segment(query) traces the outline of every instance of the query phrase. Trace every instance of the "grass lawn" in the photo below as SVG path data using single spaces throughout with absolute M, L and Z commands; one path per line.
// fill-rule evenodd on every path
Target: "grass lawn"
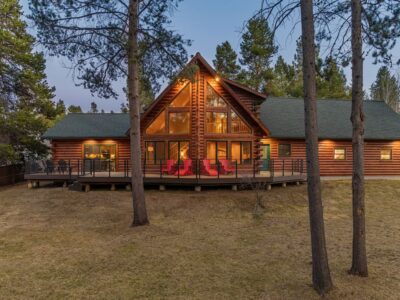
M 23 185 L 0 189 L 0 298 L 28 298 L 57 299 L 61 298 L 140 299 L 318 299 L 311 287 L 310 245 L 306 186 L 275 187 L 264 195 L 265 213 L 254 215 L 255 197 L 251 191 L 210 190 L 201 192 L 170 190 L 163 192 L 148 190 L 146 195 L 151 225 L 139 228 L 131 228 L 131 205 L 129 192 L 119 191 L 94 190 L 89 193 L 72 192 L 60 187 L 52 187 L 29 190 Z M 400 181 L 368 181 L 366 195 L 369 278 L 350 277 L 346 272 L 351 262 L 351 186 L 349 181 L 323 182 L 323 191 L 329 260 L 335 288 L 326 299 L 400 299 Z

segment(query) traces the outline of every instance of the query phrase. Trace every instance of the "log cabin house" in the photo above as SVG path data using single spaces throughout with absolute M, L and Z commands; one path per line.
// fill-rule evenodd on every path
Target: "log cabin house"
M 304 102 L 300 99 L 270 98 L 241 84 L 220 77 L 198 52 L 189 63 L 198 67 L 194 80 L 171 83 L 141 115 L 142 153 L 144 176 L 166 180 L 173 177 L 184 178 L 227 178 L 231 176 L 238 178 L 238 174 L 249 174 L 262 177 L 293 176 L 294 180 L 304 179 L 305 158 L 304 123 Z M 78 174 L 95 171 L 99 174 L 124 172 L 124 177 L 129 177 L 129 114 L 69 114 L 42 137 L 51 141 L 54 165 L 62 161 L 67 162 Z M 400 117 L 382 101 L 365 101 L 365 175 L 400 175 Z M 352 166 L 351 127 L 350 117 L 351 100 L 318 100 L 320 170 L 322 176 L 351 175 Z

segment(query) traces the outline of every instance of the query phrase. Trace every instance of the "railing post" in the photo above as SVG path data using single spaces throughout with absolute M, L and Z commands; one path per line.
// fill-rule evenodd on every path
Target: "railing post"
M 109 177 L 111 177 L 111 161 L 109 158 L 108 163 L 108 168 L 109 170 L 108 169 L 109 173 Z
M 178 180 L 180 177 L 180 160 L 178 157 Z
M 253 178 L 255 178 L 256 171 L 255 168 L 255 161 L 257 160 L 253 160 Z
M 72 161 L 68 160 L 68 169 L 69 175 L 70 181 L 72 177 L 71 166 L 71 162 Z
M 238 163 L 236 159 L 235 161 L 235 172 L 236 180 L 238 177 Z
M 292 169 L 292 177 L 294 174 L 294 166 L 293 166 L 294 161 L 293 158 L 291 163 L 292 165 L 291 167 Z
M 94 159 L 92 164 L 93 166 L 93 177 L 95 177 L 95 175 L 96 169 L 95 171 L 96 166 L 96 162 Z
M 283 160 L 282 167 L 283 165 L 282 170 L 282 175 L 284 178 L 285 174 L 285 161 L 283 158 Z
M 162 177 L 162 162 L 161 158 L 159 162 L 160 166 L 159 165 L 160 169 L 159 167 L 160 174 L 160 180 Z

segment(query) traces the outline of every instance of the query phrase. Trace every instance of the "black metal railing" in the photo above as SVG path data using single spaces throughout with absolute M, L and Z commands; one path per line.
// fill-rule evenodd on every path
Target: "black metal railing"
M 251 177 L 273 177 L 303 175 L 303 159 L 270 159 L 266 160 L 260 159 L 238 161 L 240 160 L 222 159 L 186 159 L 182 160 L 172 160 L 142 161 L 143 178 L 176 178 L 213 179 Z M 102 160 L 98 159 L 53 160 L 49 160 L 30 161 L 26 163 L 25 170 L 26 174 L 41 174 L 73 178 L 86 176 L 93 177 L 130 177 L 132 165 L 129 159 Z

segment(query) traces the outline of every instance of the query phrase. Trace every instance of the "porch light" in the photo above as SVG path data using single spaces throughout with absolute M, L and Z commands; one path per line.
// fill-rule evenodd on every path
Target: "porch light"
M 154 147 L 151 145 L 152 146 L 148 146 L 148 150 L 149 152 L 153 152 L 154 151 Z
M 220 77 L 218 76 L 216 76 L 215 79 L 218 83 L 220 81 Z

